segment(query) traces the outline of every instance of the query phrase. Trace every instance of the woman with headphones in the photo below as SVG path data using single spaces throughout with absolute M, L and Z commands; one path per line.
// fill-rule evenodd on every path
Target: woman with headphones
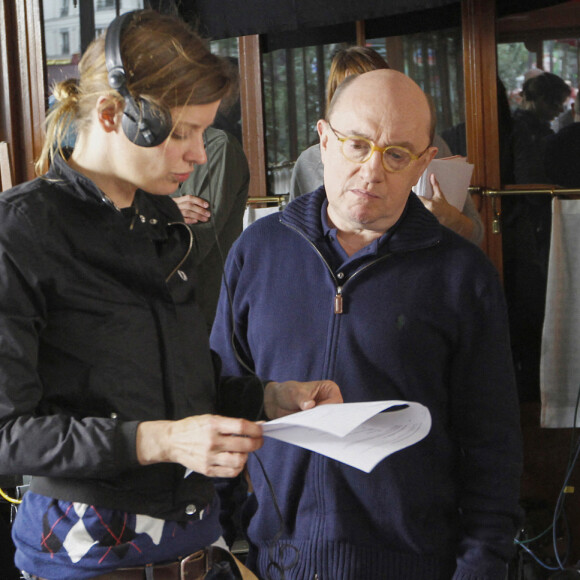
M 191 251 L 194 239 L 170 196 L 198 165 L 206 162 L 202 134 L 213 120 L 221 100 L 229 96 L 234 88 L 226 63 L 209 52 L 200 38 L 183 21 L 147 10 L 122 15 L 86 51 L 79 66 L 80 80 L 58 88 L 59 100 L 47 117 L 46 142 L 37 166 L 40 177 L 3 193 L 0 203 L 0 473 L 32 475 L 32 483 L 19 508 L 12 531 L 16 549 L 15 563 L 26 577 L 59 580 L 94 578 L 208 578 L 232 564 L 229 578 L 242 577 L 232 560 L 216 564 L 216 549 L 206 549 L 220 538 L 217 503 L 210 477 L 233 477 L 241 471 L 249 454 L 262 446 L 262 427 L 254 422 L 341 399 L 337 386 L 331 381 L 264 383 L 256 378 L 220 378 L 218 358 L 210 351 L 205 322 L 195 301 L 196 278 Z M 73 152 L 59 146 L 72 122 L 78 134 Z

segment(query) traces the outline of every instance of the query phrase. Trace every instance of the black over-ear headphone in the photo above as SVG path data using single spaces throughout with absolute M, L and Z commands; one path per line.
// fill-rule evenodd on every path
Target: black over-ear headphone
M 130 93 L 126 85 L 127 78 L 123 63 L 121 52 L 121 39 L 122 31 L 135 14 L 135 12 L 128 12 L 115 18 L 108 27 L 105 42 L 105 56 L 108 75 L 108 80 L 110 87 L 116 90 L 124 97 L 125 105 L 122 121 L 122 126 L 125 134 L 134 144 L 144 147 L 153 147 L 163 143 L 170 133 L 172 126 L 172 120 L 169 111 L 154 105 L 145 99 L 140 97 L 136 101 Z

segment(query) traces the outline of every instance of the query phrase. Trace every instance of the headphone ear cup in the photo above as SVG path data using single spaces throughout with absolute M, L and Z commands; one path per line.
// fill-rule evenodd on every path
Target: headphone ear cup
M 146 99 L 140 98 L 137 104 L 133 98 L 129 96 L 125 96 L 125 108 L 122 120 L 122 126 L 125 134 L 130 141 L 139 146 L 144 147 L 154 147 L 162 143 L 169 136 L 172 126 L 172 121 L 171 116 L 167 110 L 154 106 Z

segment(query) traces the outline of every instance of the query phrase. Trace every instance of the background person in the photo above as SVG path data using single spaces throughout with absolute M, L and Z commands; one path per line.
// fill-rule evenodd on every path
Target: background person
M 527 184 L 548 183 L 544 168 L 545 139 L 549 136 L 554 134 L 550 124 L 564 109 L 564 104 L 570 95 L 571 90 L 564 80 L 554 74 L 547 72 L 543 72 L 532 76 L 525 81 L 521 91 L 522 98 L 519 108 L 513 112 L 514 154 L 514 171 L 515 183 Z
M 483 241 L 484 230 L 481 218 L 470 195 L 467 195 L 462 212 L 450 204 L 449 205 L 434 176 L 431 180 L 433 188 L 433 199 L 419 198 L 440 222 L 478 245 Z M 375 51 L 368 47 L 353 46 L 338 51 L 333 58 L 327 83 L 327 109 L 339 84 L 349 75 L 390 68 L 387 62 Z M 310 193 L 323 184 L 323 167 L 320 154 L 320 147 L 317 142 L 300 154 L 293 169 L 290 187 L 290 201 L 305 193 Z M 451 156 L 451 151 L 446 143 L 440 136 L 435 134 L 433 145 L 438 149 L 436 157 L 442 158 Z
M 205 317 L 210 331 L 218 301 L 224 260 L 232 244 L 242 231 L 248 193 L 250 176 L 247 159 L 239 142 L 234 136 L 223 130 L 210 127 L 205 131 L 206 152 L 209 162 L 196 168 L 173 196 L 193 234 L 195 242 L 194 250 L 197 261 L 197 273 L 198 285 L 197 300 Z
M 576 104 L 572 102 L 571 109 L 573 116 L 573 122 L 563 127 L 556 133 L 547 137 L 545 143 L 544 168 L 548 179 L 550 183 L 557 184 L 565 188 L 580 188 L 580 168 L 577 161 L 580 159 L 580 115 L 576 109 Z
M 517 381 L 521 402 L 540 399 L 540 367 L 542 330 L 544 317 L 552 216 L 551 194 L 504 195 L 501 200 L 502 218 L 502 243 L 504 270 L 504 283 L 509 312 L 513 354 Z M 523 83 L 521 107 L 513 113 L 512 134 L 514 183 L 522 184 L 550 184 L 550 180 L 545 171 L 545 161 L 547 138 L 554 134 L 549 123 L 563 110 L 563 106 L 570 93 L 570 87 L 558 76 L 547 72 L 535 73 Z
M 225 279 L 232 298 L 229 302 L 224 285 L 210 340 L 229 372 L 243 372 L 239 358 L 253 371 L 274 378 L 291 374 L 305 380 L 328 376 L 340 384 L 345 401 L 402 400 L 418 401 L 428 407 L 433 421 L 429 435 L 418 443 L 385 459 L 369 474 L 301 448 L 270 440 L 247 461 L 254 492 L 245 506 L 250 546 L 248 564 L 262 577 L 307 578 L 417 580 L 504 580 L 520 515 L 518 500 L 522 457 L 518 406 L 510 350 L 505 302 L 497 271 L 479 248 L 440 224 L 410 190 L 436 152 L 431 145 L 435 122 L 426 96 L 411 79 L 394 70 L 378 70 L 348 77 L 335 93 L 325 119 L 318 122 L 325 186 L 292 201 L 281 214 L 264 217 L 244 231 L 228 255 Z M 279 520 L 257 458 L 263 463 L 279 503 L 283 525 Z
M 81 60 L 79 84 L 64 91 L 47 119 L 46 141 L 37 168 L 47 174 L 3 193 L 0 205 L 0 473 L 33 475 L 12 527 L 16 563 L 29 579 L 74 580 L 97 577 L 176 576 L 181 565 L 193 580 L 205 576 L 210 545 L 221 537 L 212 476 L 231 477 L 242 471 L 248 455 L 262 445 L 262 427 L 248 419 L 271 417 L 341 398 L 333 382 L 279 383 L 220 378 L 219 360 L 209 349 L 206 325 L 196 303 L 191 233 L 170 195 L 206 157 L 202 136 L 233 84 L 227 68 L 182 21 L 150 11 L 140 11 L 115 19 L 106 35 L 91 43 Z M 69 158 L 58 145 L 71 120 L 79 133 Z

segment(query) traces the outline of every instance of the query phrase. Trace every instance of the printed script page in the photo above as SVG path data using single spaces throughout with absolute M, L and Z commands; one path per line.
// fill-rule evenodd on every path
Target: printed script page
M 419 403 L 404 401 L 380 401 L 372 402 L 321 405 L 310 410 L 297 413 L 263 424 L 264 435 L 314 451 L 362 470 L 368 473 L 381 461 L 389 455 L 416 443 L 427 435 L 431 426 L 431 417 L 427 408 Z

